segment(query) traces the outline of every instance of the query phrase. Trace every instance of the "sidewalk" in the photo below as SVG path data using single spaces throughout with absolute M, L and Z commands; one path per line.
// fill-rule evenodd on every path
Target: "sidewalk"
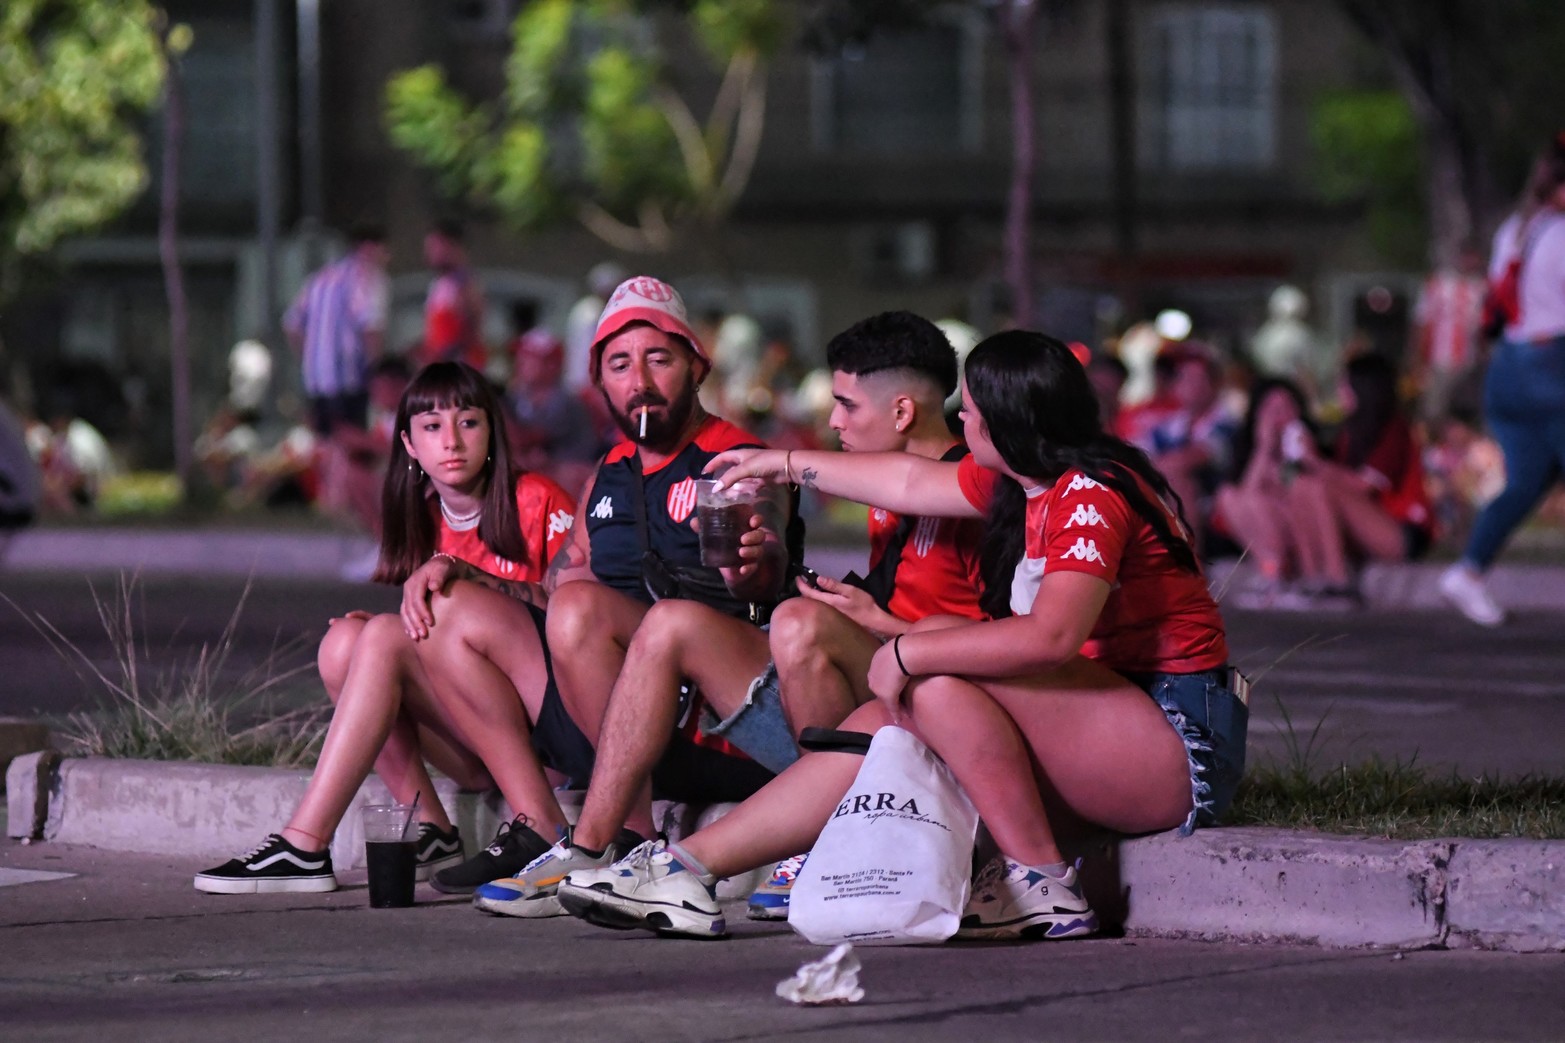
M 14 570 L 134 571 L 206 575 L 241 575 L 337 578 L 365 563 L 375 548 L 368 536 L 328 532 L 286 532 L 180 529 L 94 528 L 37 528 L 25 531 L 13 540 L 3 566 Z M 1367 605 L 1376 608 L 1427 609 L 1445 607 L 1437 586 L 1443 563 L 1425 562 L 1403 565 L 1371 565 L 1362 572 L 1362 589 Z M 1490 588 L 1498 602 L 1510 609 L 1565 609 L 1565 563 L 1500 563 L 1489 574 Z M 806 560 L 819 571 L 832 575 L 865 568 L 866 552 L 863 545 L 818 544 L 809 549 Z M 1222 591 L 1243 582 L 1245 565 L 1221 560 L 1208 569 L 1214 590 Z
M 1343 837 L 1254 828 L 1218 828 L 1183 838 L 1170 834 L 1097 844 L 1087 851 L 1084 872 L 1089 897 L 1102 918 L 1134 934 L 1253 941 L 1289 941 L 1332 947 L 1471 947 L 1519 952 L 1565 951 L 1565 841 L 1443 839 L 1409 842 Z M 246 849 L 286 819 L 303 792 L 307 773 L 291 770 L 97 759 L 66 759 L 49 775 L 41 817 L 37 786 L 40 754 L 19 757 L 7 771 L 8 833 L 13 837 L 39 836 L 46 841 L 134 853 L 224 859 Z M 441 797 L 473 851 L 510 814 L 494 794 L 461 794 L 443 779 Z M 654 812 L 673 840 L 711 823 L 732 805 L 701 809 L 665 804 Z M 362 835 L 351 807 L 332 844 L 333 862 L 341 871 L 362 867 Z M 738 900 L 757 884 L 764 870 L 728 882 L 719 896 Z M 372 778 L 354 803 L 386 801 L 385 789 Z

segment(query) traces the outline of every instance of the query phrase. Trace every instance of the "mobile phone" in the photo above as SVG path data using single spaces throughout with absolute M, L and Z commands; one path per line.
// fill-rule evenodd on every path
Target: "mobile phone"
M 819 589 L 820 585 L 820 576 L 818 572 L 806 566 L 801 566 L 800 573 L 805 582 L 812 588 Z

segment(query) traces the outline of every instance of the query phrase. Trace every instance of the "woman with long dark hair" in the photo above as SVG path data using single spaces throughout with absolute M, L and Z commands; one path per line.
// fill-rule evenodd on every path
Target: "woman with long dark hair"
M 513 471 L 499 403 L 481 374 L 460 362 L 427 365 L 402 395 L 382 498 L 383 534 L 375 581 L 403 585 L 401 612 L 377 615 L 356 611 L 332 620 L 317 656 L 321 677 L 336 706 L 321 755 L 304 796 L 287 825 L 248 854 L 195 876 L 196 889 L 215 893 L 318 892 L 336 889 L 329 850 L 332 834 L 372 766 L 399 804 L 418 803 L 417 878 L 437 873 L 437 888 L 468 891 L 490 875 L 465 886 L 441 886 L 462 858 L 461 840 L 433 789 L 425 759 L 467 789 L 498 788 L 519 819 L 503 828 L 495 847 L 542 832 L 551 842 L 565 821 L 530 741 L 546 682 L 546 653 L 542 639 L 544 570 L 570 527 L 574 504 L 554 482 L 540 475 Z M 476 615 L 504 623 L 508 640 L 475 665 L 429 654 L 435 635 L 459 641 Z
M 1503 624 L 1506 615 L 1489 592 L 1483 577 L 1509 539 L 1565 470 L 1565 132 L 1557 134 L 1535 164 L 1519 207 L 1496 232 L 1489 270 L 1491 293 L 1498 301 L 1505 327 L 1490 359 L 1485 381 L 1484 418 L 1505 456 L 1506 487 L 1478 515 L 1461 560 L 1441 575 L 1441 591 L 1467 618 L 1486 627 Z
M 959 937 L 1072 937 L 1098 927 L 1057 837 L 1086 823 L 1131 834 L 1210 824 L 1229 804 L 1243 768 L 1247 708 L 1231 688 L 1224 631 L 1168 486 L 1140 451 L 1103 431 L 1085 371 L 1063 343 L 1041 334 L 1014 330 L 983 340 L 967 358 L 962 415 L 971 457 L 954 465 L 894 454 L 735 450 L 712 461 L 726 483 L 746 477 L 788 479 L 904 514 L 988 517 L 984 574 L 991 621 L 930 618 L 880 648 L 867 677 L 877 699 L 854 712 L 841 727 L 862 732 L 902 722 L 944 759 L 979 811 L 1001 853 L 978 874 Z M 712 890 L 715 880 L 811 847 L 862 763 L 852 753 L 807 754 L 721 821 L 667 848 L 641 849 L 610 870 L 570 874 L 559 892 L 567 909 L 595 922 L 656 924 L 664 933 L 710 936 L 724 929 Z

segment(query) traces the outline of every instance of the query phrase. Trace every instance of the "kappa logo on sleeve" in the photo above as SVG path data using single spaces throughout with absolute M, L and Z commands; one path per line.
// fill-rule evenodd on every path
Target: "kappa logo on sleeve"
M 605 494 L 594 507 L 590 513 L 591 517 L 601 520 L 611 519 L 614 515 L 614 511 L 611 496 Z
M 548 521 L 546 539 L 551 540 L 560 535 L 567 533 L 571 528 L 574 522 L 574 515 L 563 509 L 559 509 L 549 516 Z
M 681 523 L 687 520 L 695 508 L 697 498 L 695 482 L 693 478 L 686 478 L 671 487 L 667 496 L 666 506 L 669 518 L 676 523 Z
M 1102 484 L 1078 472 L 1072 478 L 1065 490 L 1065 494 L 1071 493 L 1083 490 L 1103 489 Z
M 1065 559 L 1073 559 L 1091 563 L 1106 564 L 1105 558 L 1097 547 L 1095 541 L 1084 537 L 1078 537 L 1075 544 L 1061 553 L 1060 558 Z
M 1108 522 L 1097 510 L 1095 504 L 1083 503 L 1077 505 L 1065 524 L 1065 528 L 1080 526 L 1109 528 Z

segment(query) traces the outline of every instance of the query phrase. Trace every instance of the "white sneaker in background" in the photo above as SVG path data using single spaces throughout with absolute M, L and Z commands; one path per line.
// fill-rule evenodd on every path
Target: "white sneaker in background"
M 1467 618 L 1477 624 L 1488 627 L 1497 627 L 1505 621 L 1506 613 L 1494 600 L 1481 576 L 1464 563 L 1458 563 L 1443 571 L 1439 581 L 1439 588 L 1442 595 Z

